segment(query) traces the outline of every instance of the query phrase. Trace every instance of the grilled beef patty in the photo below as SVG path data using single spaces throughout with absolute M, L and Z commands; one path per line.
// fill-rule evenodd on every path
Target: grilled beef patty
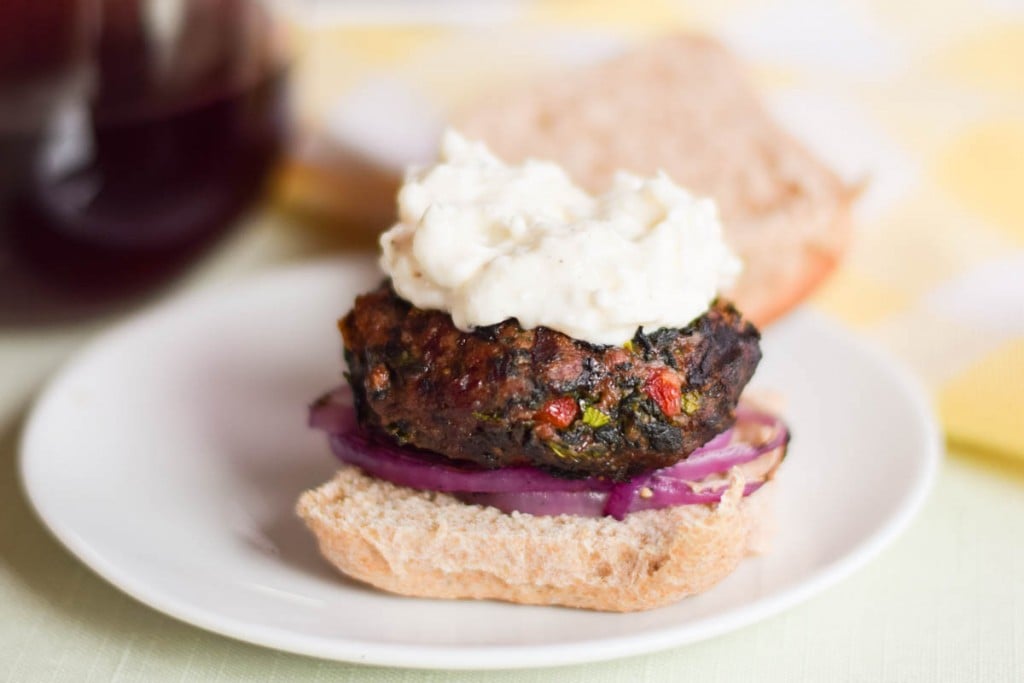
M 358 298 L 352 311 L 339 322 L 360 424 L 395 441 L 492 468 L 528 464 L 568 476 L 601 476 L 620 481 L 642 472 L 672 465 L 733 424 L 736 402 L 760 360 L 759 332 L 726 301 L 716 301 L 705 314 L 683 329 L 662 329 L 646 334 L 640 331 L 623 347 L 594 345 L 543 327 L 524 331 L 514 319 L 468 332 L 459 331 L 445 312 L 418 309 L 402 299 L 387 284 Z

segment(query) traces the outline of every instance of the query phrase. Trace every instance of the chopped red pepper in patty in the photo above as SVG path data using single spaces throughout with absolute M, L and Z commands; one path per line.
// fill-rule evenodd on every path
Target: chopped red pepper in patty
M 666 416 L 672 417 L 681 413 L 681 379 L 676 373 L 667 368 L 660 368 L 654 370 L 648 377 L 643 387 L 643 391 L 655 402 Z
M 536 415 L 536 419 L 540 421 L 545 422 L 559 429 L 563 429 L 569 426 L 577 417 L 579 410 L 576 400 L 571 397 L 563 396 L 564 397 L 553 398 L 546 401 Z

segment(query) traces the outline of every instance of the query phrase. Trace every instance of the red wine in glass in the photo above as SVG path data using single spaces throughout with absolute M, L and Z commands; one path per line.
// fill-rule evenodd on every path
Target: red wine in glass
M 213 242 L 261 195 L 278 154 L 284 132 L 285 74 L 269 14 L 254 0 L 182 0 L 170 3 L 135 0 L 6 0 L 0 6 L 0 117 L 0 323 L 55 320 L 97 311 L 139 295 L 175 275 Z

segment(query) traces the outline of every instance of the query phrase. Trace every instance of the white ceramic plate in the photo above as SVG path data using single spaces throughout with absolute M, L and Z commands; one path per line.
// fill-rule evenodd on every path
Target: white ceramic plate
M 299 493 L 329 478 L 336 465 L 322 437 L 306 428 L 306 404 L 341 380 L 340 345 L 333 321 L 380 277 L 368 260 L 340 260 L 287 269 L 220 292 L 206 293 L 158 309 L 104 335 L 69 364 L 39 400 L 25 432 L 21 456 L 23 483 L 37 512 L 58 539 L 101 576 L 144 603 L 189 623 L 242 640 L 317 657 L 400 666 L 459 668 L 529 667 L 607 659 L 680 645 L 735 629 L 798 603 L 860 567 L 903 529 L 922 501 L 940 456 L 936 428 L 920 393 L 901 369 L 820 317 L 802 311 L 769 330 L 755 383 L 784 391 L 794 440 L 780 476 L 779 533 L 773 553 L 746 561 L 737 572 L 708 593 L 659 610 L 624 615 L 484 602 L 434 601 L 393 596 L 360 586 L 336 574 L 317 554 L 312 538 L 292 512 Z

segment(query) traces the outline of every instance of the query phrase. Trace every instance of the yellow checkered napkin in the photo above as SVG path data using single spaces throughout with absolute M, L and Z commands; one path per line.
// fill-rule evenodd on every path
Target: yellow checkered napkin
M 1024 460 L 1024 13 L 997 1 L 981 12 L 975 2 L 948 0 L 931 4 L 927 13 L 908 0 L 887 3 L 792 1 L 771 3 L 717 3 L 704 9 L 667 0 L 629 3 L 605 2 L 506 2 L 467 5 L 436 3 L 435 15 L 425 16 L 423 3 L 411 2 L 411 14 L 401 14 L 402 3 L 387 3 L 387 13 L 375 12 L 373 4 L 345 3 L 335 15 L 306 22 L 307 49 L 296 76 L 303 124 L 339 139 L 386 166 L 428 157 L 445 112 L 499 80 L 516 81 L 538 71 L 594 61 L 626 42 L 675 28 L 709 29 L 739 51 L 751 65 L 779 119 L 850 180 L 867 180 L 867 190 L 858 207 L 858 233 L 844 266 L 813 302 L 902 358 L 931 390 L 950 439 Z
M 946 435 L 958 444 L 1024 460 L 1024 67 L 1024 14 L 1014 24 L 992 12 L 989 16 L 952 4 L 947 13 L 931 19 L 932 29 L 943 37 L 908 50 L 898 68 L 859 83 L 848 91 L 885 134 L 897 167 L 879 170 L 896 192 L 862 218 L 859 234 L 844 267 L 814 301 L 881 343 L 907 363 L 933 392 Z M 913 27 L 909 13 L 905 23 L 882 24 L 877 28 L 896 43 Z M 935 24 L 949 24 L 943 32 Z

